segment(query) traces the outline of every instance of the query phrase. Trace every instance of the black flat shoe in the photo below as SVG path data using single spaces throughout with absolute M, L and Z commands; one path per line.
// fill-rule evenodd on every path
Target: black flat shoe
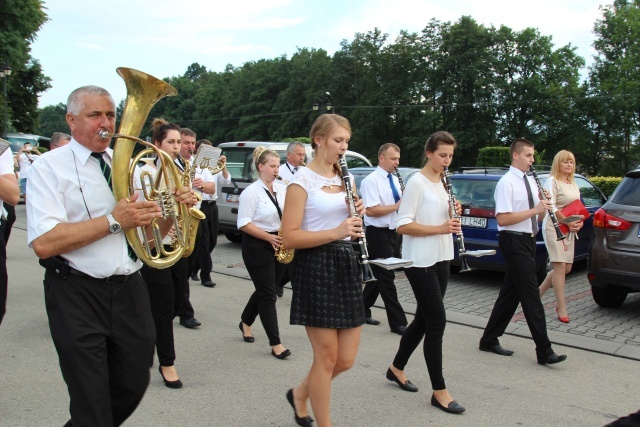
M 402 389 L 406 391 L 413 392 L 417 392 L 419 388 L 414 385 L 408 380 L 403 384 L 396 376 L 390 368 L 389 367 L 386 374 L 386 378 L 391 381 L 396 382 L 400 387 Z
M 566 360 L 568 356 L 564 355 L 560 355 L 553 353 L 552 354 L 543 358 L 539 358 L 538 360 L 538 364 L 542 365 L 549 364 L 554 364 L 562 362 Z
M 293 393 L 293 389 L 289 389 L 286 395 L 287 399 L 294 411 L 294 417 L 296 422 L 298 426 L 305 427 L 312 427 L 314 420 L 309 416 L 303 417 L 299 417 L 297 414 L 294 402 Z
M 248 336 L 245 336 L 244 333 L 244 329 L 242 325 L 242 320 L 239 324 L 239 328 L 241 331 L 243 335 L 243 338 L 245 342 L 252 343 L 256 340 L 255 339 L 252 335 Z
M 190 275 L 190 279 L 194 281 L 198 281 L 199 279 L 198 273 L 193 273 Z
M 380 323 L 381 322 L 370 317 L 366 317 L 365 319 L 365 323 L 371 325 L 379 325 Z
M 510 350 L 504 349 L 501 345 L 497 344 L 488 346 L 481 344 L 480 343 L 479 348 L 482 351 L 488 352 L 492 352 L 499 355 L 506 356 L 510 356 L 514 354 L 514 352 Z
M 395 328 L 391 328 L 390 330 L 391 332 L 399 335 L 403 335 L 407 328 L 407 326 L 406 325 L 402 325 Z
M 454 400 L 449 403 L 447 407 L 443 406 L 435 397 L 436 396 L 432 395 L 431 400 L 431 404 L 445 412 L 455 414 L 460 414 L 464 412 L 465 408 L 463 407 Z
M 159 366 L 159 371 L 161 375 L 164 382 L 165 386 L 169 388 L 178 389 L 183 387 L 183 383 L 179 379 L 174 381 L 169 381 L 165 378 L 162 370 L 162 366 Z
M 286 358 L 291 355 L 291 351 L 289 349 L 285 349 L 282 353 L 278 354 L 276 354 L 272 349 L 271 354 L 276 358 L 281 360 Z

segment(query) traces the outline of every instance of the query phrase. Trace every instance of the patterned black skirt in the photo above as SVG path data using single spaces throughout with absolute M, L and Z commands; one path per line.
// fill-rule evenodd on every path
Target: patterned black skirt
M 296 265 L 292 282 L 293 294 L 290 315 L 290 324 L 327 328 L 351 328 L 364 325 L 365 315 L 362 293 L 362 271 L 356 252 L 351 244 L 336 242 L 310 249 L 296 250 Z

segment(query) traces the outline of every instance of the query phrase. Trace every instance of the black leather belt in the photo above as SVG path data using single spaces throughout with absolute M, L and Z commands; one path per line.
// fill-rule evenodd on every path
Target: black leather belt
M 498 232 L 501 233 L 503 233 L 516 235 L 524 237 L 535 238 L 535 234 L 528 232 L 522 232 L 507 230 L 502 230 Z
M 105 278 L 96 278 L 85 273 L 75 269 L 71 267 L 68 267 L 67 273 L 99 281 L 109 283 L 122 283 L 128 281 L 132 275 L 115 275 Z
M 202 200 L 202 203 L 212 204 L 216 204 L 216 201 L 214 200 Z

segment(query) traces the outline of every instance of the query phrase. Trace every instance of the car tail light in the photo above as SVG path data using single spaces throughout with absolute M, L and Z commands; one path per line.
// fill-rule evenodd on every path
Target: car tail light
M 601 208 L 596 211 L 593 220 L 593 226 L 596 227 L 615 230 L 628 230 L 631 226 L 631 222 L 625 220 L 609 214 Z

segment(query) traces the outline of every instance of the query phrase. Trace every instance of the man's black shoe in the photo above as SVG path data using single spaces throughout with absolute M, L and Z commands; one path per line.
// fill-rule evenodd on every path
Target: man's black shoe
M 190 279 L 194 281 L 198 281 L 199 279 L 198 273 L 196 272 L 195 272 L 190 275 Z
M 371 325 L 379 325 L 380 323 L 381 322 L 370 317 L 368 317 L 365 319 L 365 323 Z
M 506 356 L 510 356 L 515 353 L 514 352 L 510 350 L 504 349 L 501 345 L 497 344 L 488 346 L 480 344 L 479 349 L 482 351 L 488 352 L 492 352 L 499 355 Z
M 407 326 L 406 325 L 402 325 L 394 328 L 391 328 L 391 332 L 399 335 L 403 335 L 407 328 Z
M 277 296 L 279 297 L 283 297 L 283 295 L 284 287 L 277 286 Z
M 542 365 L 549 364 L 554 364 L 562 362 L 566 360 L 568 356 L 564 355 L 560 355 L 553 353 L 552 354 L 543 358 L 539 358 L 538 360 L 538 364 Z
M 196 318 L 192 317 L 191 318 L 185 319 L 180 319 L 180 325 L 181 325 L 187 328 L 193 329 L 198 327 L 201 326 L 201 322 L 199 322 Z
M 207 280 L 202 280 L 201 284 L 206 287 L 211 288 L 215 287 L 217 285 L 210 279 L 205 279 Z

